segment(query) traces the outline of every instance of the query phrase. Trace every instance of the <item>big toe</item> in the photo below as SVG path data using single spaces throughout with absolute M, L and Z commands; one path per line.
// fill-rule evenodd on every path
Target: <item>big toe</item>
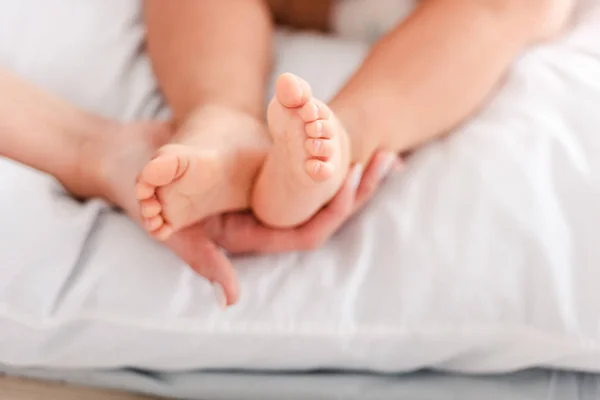
M 189 164 L 187 157 L 175 155 L 163 155 L 165 156 L 160 156 L 149 162 L 142 171 L 141 176 L 141 181 L 148 184 L 158 187 L 167 185 L 182 176 Z
M 284 107 L 291 108 L 295 108 L 300 107 L 307 103 L 312 97 L 312 91 L 310 86 L 307 82 L 295 75 L 290 73 L 285 73 L 280 75 L 276 83 L 276 98 Z

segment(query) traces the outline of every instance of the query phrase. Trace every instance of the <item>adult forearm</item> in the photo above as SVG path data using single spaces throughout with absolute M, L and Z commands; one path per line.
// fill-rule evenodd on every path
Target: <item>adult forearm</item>
M 408 150 L 449 131 L 482 105 L 512 61 L 532 39 L 531 24 L 517 9 L 485 6 L 486 1 L 474 0 L 430 0 L 424 2 L 408 20 L 376 45 L 364 64 L 333 101 L 331 105 L 347 127 L 353 140 L 354 159 L 364 162 L 378 146 L 401 152 Z
M 256 115 L 263 115 L 265 89 L 271 58 L 271 43 L 272 25 L 268 8 L 264 0 L 179 0 L 175 1 L 155 0 L 145 0 L 145 16 L 147 27 L 147 47 L 157 78 L 177 120 L 183 119 L 199 105 L 211 103 L 238 108 Z
M 19 77 L 0 68 L 0 155 L 14 160 L 55 176 L 61 180 L 66 180 L 81 172 L 81 148 L 87 145 L 88 139 L 102 135 L 111 126 L 111 122 L 84 112 L 32 85 L 27 83 Z

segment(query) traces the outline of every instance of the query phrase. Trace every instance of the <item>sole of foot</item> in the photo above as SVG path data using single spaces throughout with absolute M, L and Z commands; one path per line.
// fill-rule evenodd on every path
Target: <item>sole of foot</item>
M 341 186 L 348 171 L 350 162 L 350 150 L 349 141 L 346 131 L 326 104 L 314 98 L 309 84 L 297 76 L 288 73 L 280 76 L 276 84 L 276 94 L 270 103 L 268 109 L 268 124 L 273 144 L 254 188 L 252 202 L 253 209 L 258 218 L 265 224 L 276 227 L 289 227 L 296 226 L 305 222 L 332 199 Z
M 136 181 L 136 196 L 145 228 L 152 236 L 161 241 L 167 240 L 173 233 L 196 223 L 208 216 L 221 212 L 241 209 L 249 206 L 250 187 L 270 143 L 260 122 L 249 116 L 233 111 L 218 109 L 205 109 L 192 116 L 170 143 L 160 148 L 152 160 L 145 165 Z

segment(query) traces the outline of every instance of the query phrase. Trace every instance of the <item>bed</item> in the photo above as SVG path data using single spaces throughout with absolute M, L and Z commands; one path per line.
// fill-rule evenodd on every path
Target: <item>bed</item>
M 210 286 L 151 240 L 129 220 L 100 201 L 74 202 L 52 178 L 0 158 L 2 224 L 0 228 L 0 361 L 4 374 L 129 390 L 177 398 L 203 399 L 256 398 L 478 398 L 569 399 L 597 397 L 600 354 L 597 281 L 600 255 L 595 234 L 600 215 L 600 136 L 600 5 L 596 0 L 581 2 L 574 29 L 555 42 L 531 50 L 516 63 L 494 97 L 476 117 L 445 140 L 430 145 L 415 154 L 404 173 L 390 179 L 373 202 L 322 249 L 312 252 L 235 259 L 244 294 L 240 304 L 225 313 L 214 302 Z M 139 21 L 139 1 L 88 2 L 28 0 L 14 3 L 0 18 L 0 64 L 82 107 L 121 120 L 169 115 L 159 95 L 146 57 L 138 52 L 144 33 Z M 278 71 L 293 71 L 313 83 L 318 97 L 328 98 L 361 61 L 367 49 L 365 44 L 283 32 L 278 35 Z M 49 14 L 58 18 L 66 8 L 73 17 L 57 28 L 48 24 Z M 9 46 L 8 37 L 46 46 Z

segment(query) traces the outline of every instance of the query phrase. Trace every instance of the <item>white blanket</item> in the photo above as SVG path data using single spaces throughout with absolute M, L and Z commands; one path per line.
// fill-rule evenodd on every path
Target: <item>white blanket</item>
M 225 313 L 215 304 L 209 285 L 125 218 L 97 200 L 81 205 L 69 198 L 52 178 L 0 159 L 0 364 L 70 368 L 131 366 L 167 370 L 198 368 L 233 368 L 284 369 L 340 368 L 405 371 L 426 367 L 471 372 L 499 372 L 535 366 L 573 368 L 600 372 L 600 251 L 597 242 L 600 211 L 600 8 L 596 0 L 585 3 L 574 32 L 559 42 L 531 50 L 510 72 L 499 94 L 479 116 L 448 138 L 418 152 L 404 173 L 391 179 L 367 210 L 355 218 L 320 251 L 236 259 L 242 286 L 242 302 Z M 145 56 L 137 54 L 142 34 L 136 1 L 23 0 L 0 12 L 0 30 L 21 38 L 21 48 L 0 46 L 0 63 L 69 99 L 104 114 L 122 118 L 155 114 L 159 103 Z M 306 37 L 281 37 L 278 70 L 292 70 L 315 84 L 319 96 L 329 96 L 356 66 L 366 50 L 363 45 Z M 56 10 L 69 10 L 68 18 Z

